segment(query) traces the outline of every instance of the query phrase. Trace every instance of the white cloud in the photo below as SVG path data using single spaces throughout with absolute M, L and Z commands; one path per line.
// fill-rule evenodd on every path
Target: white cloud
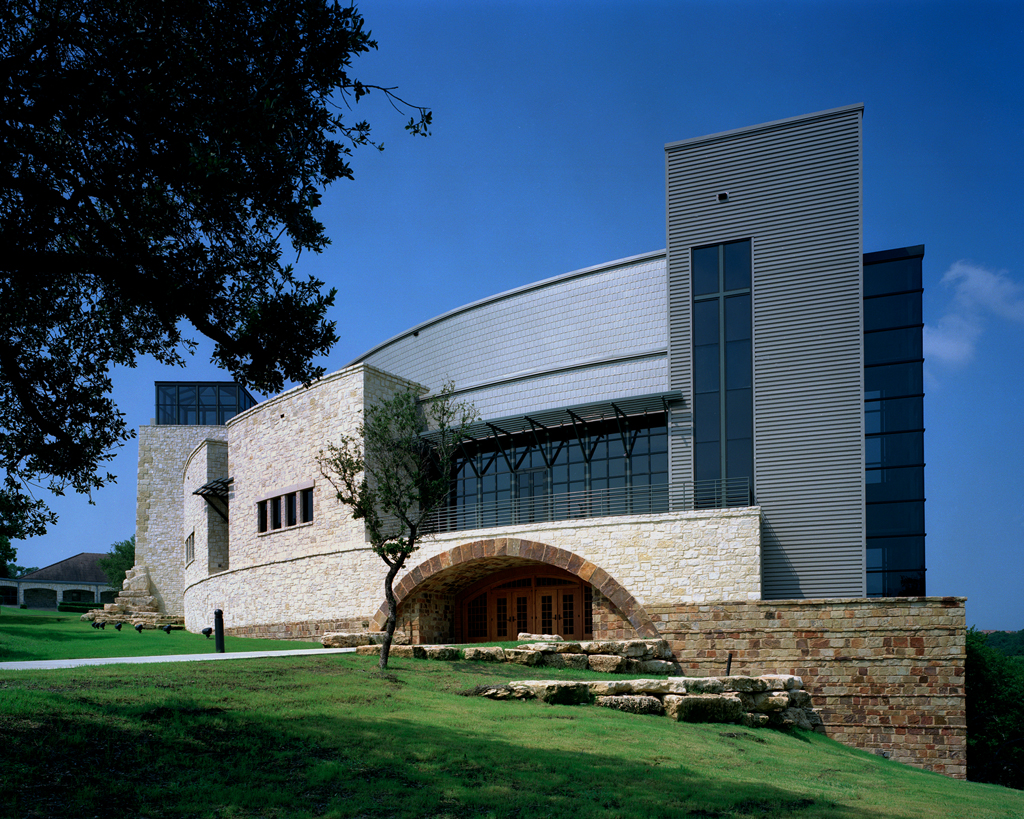
M 955 366 L 967 364 L 973 359 L 976 344 L 986 325 L 994 317 L 1024 323 L 1024 285 L 1015 281 L 1004 272 L 992 271 L 978 265 L 962 260 L 953 264 L 940 280 L 944 286 L 954 288 L 953 298 L 946 313 L 937 322 L 925 326 L 923 339 L 925 359 Z

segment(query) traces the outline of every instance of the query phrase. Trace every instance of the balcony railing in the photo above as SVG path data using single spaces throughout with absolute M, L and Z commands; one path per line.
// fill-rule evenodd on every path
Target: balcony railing
M 662 485 L 582 491 L 526 497 L 449 507 L 439 510 L 428 523 L 428 530 L 435 532 L 445 532 L 552 521 L 660 513 L 676 510 L 686 510 L 740 507 L 753 505 L 748 478 L 692 482 L 669 490 L 669 485 Z

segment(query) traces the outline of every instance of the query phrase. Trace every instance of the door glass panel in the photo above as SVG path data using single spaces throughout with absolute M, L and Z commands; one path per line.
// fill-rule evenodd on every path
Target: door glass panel
M 517 633 L 525 633 L 529 632 L 528 621 L 528 599 L 526 595 L 520 596 L 516 595 L 516 615 Z
M 508 635 L 508 601 L 507 597 L 499 597 L 496 601 L 496 637 L 505 639 Z
M 541 634 L 553 634 L 553 595 L 541 595 Z
M 562 592 L 562 636 L 574 635 L 575 618 L 574 597 L 572 593 Z
M 485 640 L 487 636 L 487 595 L 485 592 L 468 603 L 467 610 L 467 622 L 468 638 L 471 640 Z

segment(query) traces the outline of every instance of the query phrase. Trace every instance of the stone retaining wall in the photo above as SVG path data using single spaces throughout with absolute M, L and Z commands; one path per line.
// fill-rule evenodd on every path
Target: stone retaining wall
M 748 727 L 798 728 L 823 732 L 821 720 L 811 706 L 811 699 L 799 678 L 785 675 L 762 675 L 757 677 L 687 678 L 648 679 L 582 682 L 542 680 L 514 681 L 504 685 L 479 686 L 470 693 L 496 700 L 537 699 L 550 704 L 592 704 L 638 714 L 665 715 L 676 721 L 699 723 L 738 723 Z
M 530 666 L 591 670 L 603 673 L 637 673 L 667 675 L 679 673 L 680 668 L 673 658 L 666 640 L 636 640 L 622 641 L 548 641 L 523 644 L 514 649 L 491 646 L 397 645 L 392 647 L 391 656 L 421 659 L 460 660 L 483 662 L 502 662 Z M 357 646 L 357 653 L 363 655 L 379 655 L 380 647 L 376 635 L 344 634 L 326 634 L 322 640 L 325 647 Z
M 857 599 L 827 600 L 780 600 L 749 602 L 724 602 L 711 605 L 665 605 L 648 607 L 648 612 L 685 672 L 713 675 L 724 671 L 730 652 L 734 674 L 772 673 L 799 676 L 805 681 L 828 736 L 850 746 L 883 753 L 895 759 L 957 778 L 966 777 L 966 720 L 964 695 L 965 623 L 964 598 Z

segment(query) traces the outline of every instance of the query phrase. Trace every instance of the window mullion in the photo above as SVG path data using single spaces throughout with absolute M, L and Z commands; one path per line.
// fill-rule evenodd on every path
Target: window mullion
M 723 482 L 727 477 L 727 460 L 726 377 L 726 350 L 725 281 L 725 245 L 721 244 L 719 248 L 719 292 L 717 296 L 718 310 L 719 350 L 719 433 L 720 477 Z

